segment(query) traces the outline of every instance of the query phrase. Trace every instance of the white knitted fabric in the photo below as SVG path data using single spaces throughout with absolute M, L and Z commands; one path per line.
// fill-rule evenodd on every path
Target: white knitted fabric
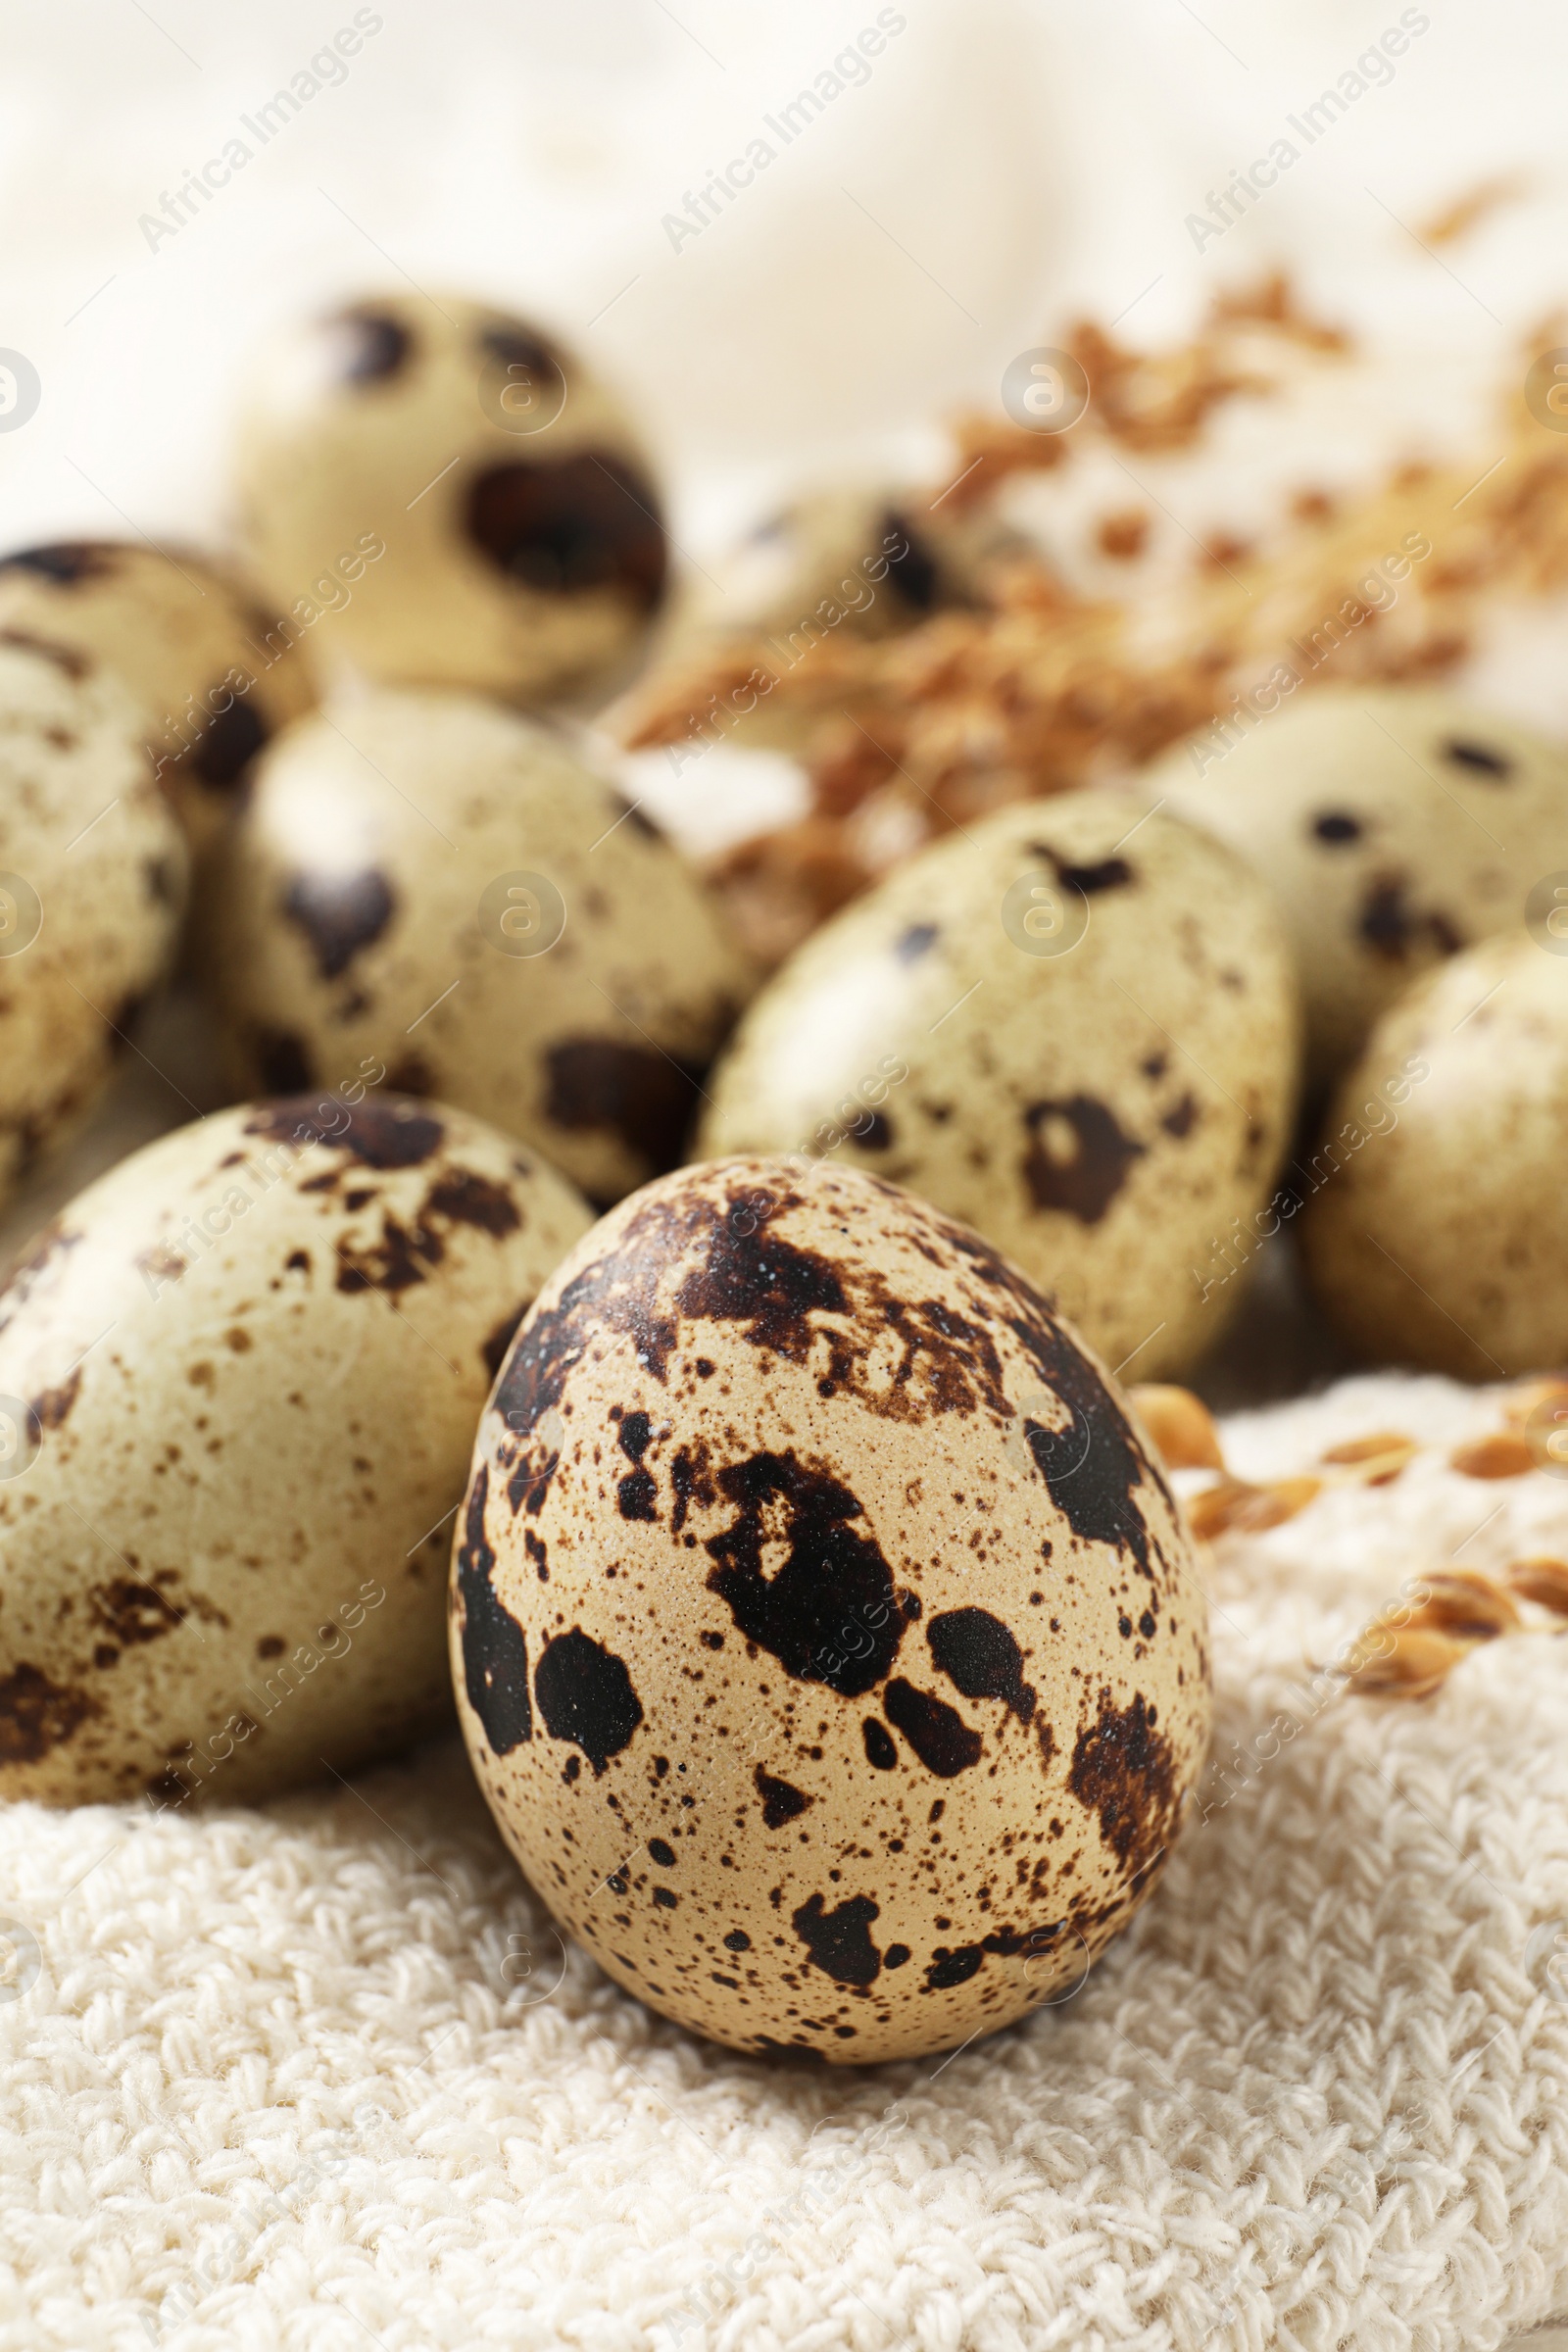
M 1437 1699 L 1418 1705 L 1336 1695 L 1311 1676 L 1407 1578 L 1455 1554 L 1477 1567 L 1568 1545 L 1568 1484 L 1543 1474 L 1484 1485 L 1446 1466 L 1451 1440 L 1498 1425 L 1497 1400 L 1432 1381 L 1375 1378 L 1229 1424 L 1232 1466 L 1254 1477 L 1304 1469 L 1343 1437 L 1402 1428 L 1432 1445 L 1392 1487 L 1336 1489 L 1268 1536 L 1222 1544 L 1213 1577 L 1220 1727 L 1213 1772 L 1166 1877 L 1138 1923 L 1070 2000 L 952 2058 L 859 2074 L 746 2060 L 667 2027 L 559 1943 L 499 1844 L 457 1747 L 270 1806 L 175 1819 L 109 1809 L 0 1814 L 0 1901 L 20 1966 L 1 2007 L 0 2347 L 334 2352 L 665 2346 L 988 2352 L 1290 2346 L 1294 2352 L 1479 2352 L 1568 2306 L 1568 1964 L 1553 1959 L 1554 1923 L 1568 1923 L 1568 1642 L 1516 1636 L 1471 1655 Z

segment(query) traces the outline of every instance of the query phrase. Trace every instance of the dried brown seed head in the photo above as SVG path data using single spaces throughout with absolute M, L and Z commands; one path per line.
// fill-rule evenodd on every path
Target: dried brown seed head
M 1418 1449 L 1415 1442 L 1402 1433 L 1380 1432 L 1347 1441 L 1325 1450 L 1320 1458 L 1324 1463 L 1339 1465 L 1357 1465 L 1400 1450 L 1413 1451 Z
M 1568 1619 L 1568 1562 L 1550 1556 L 1541 1555 L 1514 1561 L 1506 1571 L 1508 1582 L 1514 1591 L 1556 1615 Z
M 1354 1483 L 1379 1486 L 1393 1483 L 1421 1449 L 1418 1442 L 1401 1433 L 1380 1432 L 1343 1443 L 1326 1450 L 1321 1458 L 1324 1465 L 1344 1469 L 1354 1474 Z
M 1224 1471 L 1225 1464 L 1215 1424 L 1207 1408 L 1192 1392 L 1179 1386 L 1160 1384 L 1137 1384 L 1128 1391 L 1130 1399 L 1152 1444 L 1168 1469 L 1202 1467 Z
M 1500 1431 L 1456 1446 L 1449 1454 L 1449 1466 L 1467 1477 L 1482 1480 L 1503 1480 L 1527 1474 L 1537 1466 L 1535 1452 L 1526 1439 L 1516 1431 Z
M 1424 1698 L 1437 1690 L 1466 1654 L 1469 1644 L 1435 1631 L 1426 1631 L 1410 1626 L 1395 1629 L 1378 1622 L 1363 1638 L 1347 1668 L 1348 1685 L 1357 1695 Z
M 1424 1597 L 1412 1613 L 1409 1624 L 1417 1630 L 1442 1633 L 1466 1644 L 1491 1640 L 1519 1628 L 1518 1608 L 1503 1588 L 1477 1572 L 1453 1569 L 1436 1572 L 1422 1579 Z
M 1194 1535 L 1209 1543 L 1228 1532 L 1261 1533 L 1293 1518 L 1320 1493 L 1322 1481 L 1310 1476 L 1284 1479 L 1259 1487 L 1226 1477 L 1186 1502 L 1189 1521 Z

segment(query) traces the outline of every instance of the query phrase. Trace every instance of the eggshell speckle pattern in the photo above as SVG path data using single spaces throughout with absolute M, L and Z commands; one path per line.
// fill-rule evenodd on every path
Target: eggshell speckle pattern
M 776 1161 L 737 1158 L 678 1172 L 645 1188 L 600 1223 L 557 1272 L 522 1328 L 483 1420 L 454 1553 L 451 1637 L 460 1714 L 477 1775 L 505 1838 L 538 1890 L 619 1983 L 681 2023 L 735 2045 L 856 2064 L 948 2047 L 1064 1995 L 1152 1886 L 1208 1739 L 1209 1695 L 1203 1598 L 1172 1497 L 1104 1373 L 1021 1276 L 973 1234 L 879 1179 L 826 1167 L 801 1183 Z
M 1476 1380 L 1557 1369 L 1568 1363 L 1568 1265 L 1561 1243 L 1564 1171 L 1568 1166 L 1568 958 L 1525 936 L 1490 940 L 1432 972 L 1383 1015 L 1335 1096 L 1309 1167 L 1318 1184 L 1303 1220 L 1303 1249 L 1315 1291 L 1339 1328 L 1366 1354 Z
M 65 1803 L 150 1793 L 165 1806 L 208 1788 L 232 1801 L 408 1743 L 449 1711 L 441 1632 L 449 1527 L 483 1401 L 519 1316 L 590 1217 L 567 1184 L 494 1131 L 443 1107 L 364 1091 L 226 1109 L 155 1142 L 78 1196 L 10 1273 L 0 1309 L 0 1795 Z
M 579 765 L 550 730 L 469 696 L 380 690 L 289 732 L 263 760 L 242 818 L 224 844 L 204 907 L 201 960 L 213 976 L 239 1086 L 273 1092 L 329 1080 L 342 1062 L 379 1055 L 394 1086 L 454 1102 L 534 1144 L 601 1204 L 680 1158 L 703 1075 L 755 979 L 699 879 L 637 810 Z
M 302 631 L 264 612 L 225 570 L 183 548 L 175 554 L 130 542 L 72 541 L 33 546 L 0 560 L 0 629 L 22 628 L 113 670 L 136 703 L 155 774 L 193 848 L 200 852 L 226 818 L 252 759 L 277 729 L 308 707 L 313 694 L 296 643 Z
M 152 779 L 137 713 L 125 689 L 85 653 L 22 631 L 0 628 L 0 1196 L 80 1124 L 110 1077 L 137 1010 L 172 960 L 187 888 L 187 851 L 175 822 Z
M 249 372 L 236 466 L 242 529 L 257 573 L 284 609 L 361 550 L 380 550 L 359 573 L 318 653 L 383 679 L 465 686 L 527 704 L 605 683 L 630 662 L 662 604 L 668 556 L 659 492 L 626 410 L 570 352 L 532 323 L 443 291 L 438 298 L 403 292 L 370 298 L 302 323 L 260 354 Z
M 760 992 L 712 1074 L 698 1142 L 703 1152 L 832 1153 L 910 1188 L 979 1230 L 1052 1296 L 1114 1368 L 1135 1359 L 1138 1380 L 1182 1369 L 1217 1338 L 1244 1286 L 1203 1284 L 1216 1239 L 1262 1204 L 1285 1147 L 1295 1101 L 1298 1008 L 1276 911 L 1243 860 L 1196 830 L 1100 790 L 1008 809 L 919 856 L 819 930 Z
M 1305 1005 L 1307 1080 L 1316 1087 L 1337 1077 L 1361 1048 L 1375 1019 L 1425 968 L 1521 919 L 1527 896 L 1539 879 L 1568 863 L 1568 751 L 1438 688 L 1366 685 L 1351 689 L 1323 688 L 1262 720 L 1219 759 L 1210 735 L 1176 750 L 1147 773 L 1149 795 L 1228 842 L 1255 866 L 1277 897 L 1298 967 Z
M 879 494 L 858 489 L 827 489 L 803 496 L 769 517 L 717 562 L 716 585 L 703 601 L 703 616 L 715 630 L 790 633 L 847 626 L 859 635 L 884 636 L 910 626 L 942 608 L 980 604 L 989 572 L 1022 544 L 992 517 L 930 510 L 928 499 L 890 485 Z

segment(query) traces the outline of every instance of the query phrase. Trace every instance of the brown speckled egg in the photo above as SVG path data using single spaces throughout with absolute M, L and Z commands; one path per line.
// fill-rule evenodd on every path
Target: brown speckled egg
M 9 1273 L 0 1306 L 0 1795 L 65 1803 L 150 1793 L 161 1807 L 206 1790 L 235 1800 L 404 1744 L 448 1711 L 441 1627 L 449 1529 L 482 1404 L 520 1314 L 590 1217 L 571 1187 L 491 1129 L 443 1107 L 367 1092 L 363 1077 L 337 1095 L 224 1109 L 142 1149 L 75 1199 Z
M 68 1140 L 107 1084 L 139 1005 L 164 976 L 174 951 L 187 886 L 187 850 L 142 750 L 140 719 L 127 691 L 87 653 L 16 630 L 0 629 L 0 1198 L 44 1152 Z
M 1568 1127 L 1568 938 L 1557 938 L 1546 920 L 1531 935 L 1493 939 L 1438 967 L 1383 1014 L 1334 1097 L 1315 1149 L 1297 1162 L 1307 1198 L 1302 1234 L 1305 1260 L 1317 1295 L 1339 1328 L 1365 1354 L 1482 1381 L 1568 1364 L 1568 1267 L 1561 1233 Z
M 278 728 L 307 708 L 313 694 L 297 646 L 305 630 L 299 619 L 275 619 L 261 610 L 226 569 L 183 547 L 172 553 L 131 542 L 74 541 L 36 545 L 0 560 L 0 629 L 19 628 L 85 656 L 116 673 L 137 704 L 154 771 L 193 848 L 201 851 L 227 817 L 252 758 Z
M 701 616 L 711 628 L 728 632 L 775 632 L 782 641 L 803 630 L 808 642 L 840 625 L 872 638 L 894 634 L 945 608 L 980 605 L 997 565 L 1019 553 L 1023 542 L 990 517 L 954 510 L 931 512 L 926 496 L 888 485 L 880 493 L 839 488 L 807 493 L 773 514 L 717 561 L 716 580 L 702 601 Z
M 260 1094 L 325 1082 L 366 1054 L 386 1062 L 392 1085 L 455 1102 L 535 1145 L 602 1205 L 680 1158 L 703 1076 L 756 977 L 699 878 L 639 811 L 576 762 L 557 733 L 472 696 L 380 689 L 289 730 L 262 760 L 242 816 L 222 844 L 201 910 L 201 963 L 212 974 L 239 1088 Z
M 470 299 L 401 292 L 368 299 L 304 322 L 261 352 L 248 373 L 237 467 L 241 528 L 258 575 L 283 610 L 358 552 L 370 558 L 310 645 L 319 663 L 350 662 L 372 677 L 472 688 L 528 705 L 608 682 L 641 647 L 663 600 L 667 561 L 661 496 L 628 412 L 571 351 L 534 324 Z
M 1065 1995 L 1152 1886 L 1206 1744 L 1210 1704 L 1203 1597 L 1171 1495 L 1105 1373 L 1025 1279 L 974 1234 L 878 1179 L 825 1167 L 800 1182 L 778 1161 L 731 1158 L 650 1184 L 602 1221 L 557 1271 L 517 1337 L 482 1423 L 455 1549 L 450 1639 L 460 1714 L 476 1773 L 505 1838 L 538 1890 L 617 1982 L 679 2022 L 733 2045 L 858 2064 L 948 2047 Z
M 1277 897 L 1300 979 L 1305 1016 L 1307 1077 L 1315 1087 L 1333 1080 L 1359 1052 L 1375 1019 L 1426 967 L 1520 920 L 1527 895 L 1539 879 L 1568 862 L 1568 749 L 1434 687 L 1369 685 L 1316 689 L 1225 742 L 1214 730 L 1173 750 L 1145 779 L 1150 796 L 1232 845 L 1255 866 Z
M 1108 791 L 1086 791 L 1007 809 L 924 852 L 823 926 L 760 991 L 710 1079 L 698 1149 L 838 1156 L 915 1190 L 1006 1251 L 1070 1315 L 1112 1367 L 1144 1380 L 1183 1369 L 1217 1339 L 1245 1285 L 1210 1280 L 1219 1243 L 1265 1202 L 1289 1134 L 1296 1093 L 1298 1007 L 1277 913 L 1263 887 L 1236 854 L 1162 813 L 1141 815 Z

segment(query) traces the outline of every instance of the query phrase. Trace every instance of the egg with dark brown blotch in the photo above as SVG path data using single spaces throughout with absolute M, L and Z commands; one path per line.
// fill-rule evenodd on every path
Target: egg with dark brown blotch
M 482 1404 L 517 1322 L 550 1271 L 591 1222 L 585 1204 L 554 1171 L 488 1127 L 444 1107 L 373 1092 L 374 1068 L 334 1094 L 224 1109 L 148 1145 L 75 1198 L 8 1273 L 0 1308 L 0 1795 L 64 1804 L 149 1794 L 159 1810 L 210 1792 L 236 1801 L 403 1746 L 451 1713 L 441 1635 L 449 1531 Z
M 264 612 L 229 568 L 182 547 L 176 553 L 134 542 L 82 540 L 34 545 L 0 559 L 0 628 L 28 631 L 116 674 L 137 705 L 154 772 L 193 849 L 200 853 L 226 820 L 255 756 L 280 727 L 308 708 L 314 693 L 300 651 L 304 625 Z
M 533 1144 L 603 1205 L 680 1157 L 707 1068 L 756 980 L 704 883 L 639 810 L 582 766 L 555 732 L 472 696 L 380 688 L 304 722 L 278 740 L 260 763 L 243 812 L 223 844 L 201 907 L 198 961 L 213 983 L 237 1086 L 260 1093 L 327 1082 L 344 1061 L 379 1056 L 397 1087 L 455 1102 Z
M 686 1169 L 644 1188 L 603 1220 L 559 1268 L 520 1330 L 482 1421 L 453 1558 L 450 1645 L 461 1719 L 477 1777 L 509 1847 L 559 1917 L 620 1984 L 682 2024 L 740 2048 L 861 2064 L 952 2046 L 1067 1996 L 1156 1882 L 1209 1737 L 1205 1606 L 1176 1505 L 1109 1376 L 1013 1265 L 914 1197 L 863 1174 L 742 1157 Z
M 188 892 L 188 851 L 145 757 L 141 718 L 125 686 L 87 651 L 0 626 L 0 1198 L 79 1128 L 127 1053 L 137 1011 L 168 972 Z
M 1112 1365 L 1143 1381 L 1182 1370 L 1216 1341 L 1243 1292 L 1250 1254 L 1226 1248 L 1265 1204 L 1289 1136 L 1296 1097 L 1298 1014 L 1277 909 L 1242 858 L 1199 830 L 1097 789 L 1005 809 L 923 852 L 822 926 L 762 988 L 710 1077 L 697 1149 L 710 1155 L 746 1151 L 836 1157 L 910 1187 L 1006 1251 L 1074 1320 Z
M 1020 555 L 1024 542 L 991 516 L 931 510 L 925 494 L 891 485 L 877 491 L 835 487 L 803 494 L 766 518 L 715 562 L 717 571 L 694 615 L 715 632 L 774 634 L 783 647 L 798 650 L 841 626 L 858 636 L 884 637 L 909 627 L 940 610 L 982 605 L 1001 565 Z
M 611 683 L 638 654 L 663 603 L 668 559 L 660 489 L 628 410 L 573 352 L 537 324 L 469 298 L 396 291 L 324 312 L 273 337 L 248 369 L 235 471 L 242 538 L 258 576 L 282 611 L 325 612 L 308 639 L 312 662 L 328 673 L 345 664 L 377 678 L 472 688 L 528 706 Z
M 1307 1078 L 1316 1087 L 1336 1078 L 1362 1049 L 1375 1020 L 1426 968 L 1522 920 L 1527 894 L 1568 858 L 1568 748 L 1435 686 L 1324 687 L 1255 720 L 1216 726 L 1171 752 L 1141 779 L 1150 796 L 1230 844 L 1255 867 L 1277 898 L 1303 992 Z

